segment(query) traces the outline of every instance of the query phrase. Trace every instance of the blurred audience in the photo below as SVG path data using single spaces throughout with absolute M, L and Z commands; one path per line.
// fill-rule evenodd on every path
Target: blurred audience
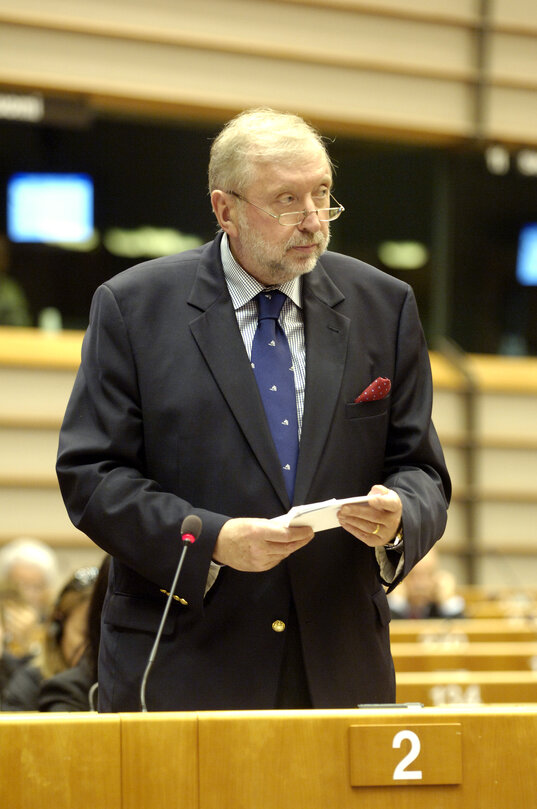
M 31 654 L 21 655 L 16 655 L 9 651 L 6 647 L 5 616 L 10 613 L 14 606 L 23 610 L 25 606 L 19 593 L 14 589 L 2 586 L 0 589 L 0 709 L 2 705 L 4 690 L 17 669 L 29 661 L 32 656 Z
M 398 587 L 388 596 L 392 617 L 396 619 L 451 618 L 465 617 L 465 601 L 456 591 L 456 583 L 452 574 L 440 567 L 437 551 L 434 547 L 409 573 Z
M 4 616 L 5 648 L 16 656 L 25 656 L 39 651 L 43 638 L 43 628 L 56 594 L 59 580 L 59 568 L 55 552 L 44 543 L 36 539 L 21 537 L 6 544 L 0 551 L 0 588 L 6 591 L 12 590 L 13 598 L 4 598 Z
M 0 579 L 13 584 L 18 588 L 26 602 L 46 614 L 54 598 L 58 584 L 59 570 L 58 562 L 54 550 L 40 540 L 28 537 L 20 537 L 4 545 L 0 551 Z
M 2 708 L 6 711 L 29 711 L 38 710 L 40 690 L 44 681 L 62 671 L 77 664 L 88 646 L 88 611 L 90 600 L 98 573 L 98 567 L 85 567 L 77 570 L 61 591 L 52 609 L 49 620 L 46 625 L 45 637 L 42 650 L 24 665 L 17 668 L 4 690 Z
M 102 606 L 107 588 L 111 556 L 106 556 L 101 564 L 91 597 L 87 617 L 87 645 L 80 659 L 74 666 L 59 673 L 44 681 L 41 688 L 39 699 L 39 710 L 43 712 L 60 711 L 81 711 L 96 710 L 96 691 L 98 674 L 97 670 Z
M 0 582 L 0 602 L 2 633 L 2 651 L 16 659 L 26 659 L 36 654 L 42 646 L 44 634 L 44 625 L 40 621 L 39 616 L 34 607 L 27 604 L 17 589 L 4 582 Z

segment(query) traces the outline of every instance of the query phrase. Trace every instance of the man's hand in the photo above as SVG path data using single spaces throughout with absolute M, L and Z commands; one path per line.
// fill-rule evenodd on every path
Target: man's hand
M 213 554 L 213 561 L 246 572 L 259 572 L 271 569 L 284 559 L 310 542 L 315 534 L 310 527 L 292 527 L 286 528 L 272 524 L 268 519 L 239 518 L 229 520 L 223 525 L 216 542 Z
M 368 495 L 374 496 L 370 502 L 361 504 L 346 504 L 340 510 L 338 516 L 341 526 L 370 547 L 383 546 L 393 539 L 399 527 L 402 514 L 402 504 L 398 494 L 382 485 L 374 485 Z

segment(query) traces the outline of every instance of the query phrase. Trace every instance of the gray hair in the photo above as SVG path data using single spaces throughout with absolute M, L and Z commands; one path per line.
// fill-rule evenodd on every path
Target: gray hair
M 299 161 L 306 155 L 319 154 L 325 157 L 329 170 L 333 172 L 333 166 L 324 141 L 320 133 L 296 114 L 280 112 L 269 108 L 258 108 L 244 111 L 229 121 L 221 131 L 212 144 L 209 166 L 209 188 L 210 192 L 216 189 L 227 191 L 234 190 L 242 194 L 254 178 L 255 172 L 259 164 Z
M 57 558 L 54 550 L 40 540 L 27 537 L 20 537 L 6 544 L 0 551 L 0 579 L 7 580 L 14 565 L 22 562 L 39 568 L 43 573 L 50 587 L 55 587 L 58 581 L 59 569 Z

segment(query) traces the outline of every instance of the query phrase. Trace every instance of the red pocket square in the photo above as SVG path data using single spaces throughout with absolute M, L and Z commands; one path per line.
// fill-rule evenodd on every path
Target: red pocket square
M 391 389 L 391 381 L 387 378 L 379 377 L 371 383 L 355 400 L 356 403 L 379 400 L 385 398 L 389 393 Z

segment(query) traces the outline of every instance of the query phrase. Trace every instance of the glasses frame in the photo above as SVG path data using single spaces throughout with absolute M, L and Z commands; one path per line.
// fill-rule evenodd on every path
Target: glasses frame
M 314 213 L 318 216 L 319 212 L 333 210 L 338 212 L 331 219 L 321 220 L 319 216 L 319 221 L 334 221 L 340 217 L 345 210 L 344 206 L 340 204 L 331 192 L 329 197 L 337 203 L 337 207 L 333 207 L 308 210 L 288 212 L 284 212 L 278 215 L 274 214 L 250 201 L 237 192 L 230 190 L 227 193 L 249 204 L 277 220 L 279 225 L 286 227 L 295 227 L 300 226 L 309 215 Z M 299 214 L 303 215 L 302 221 L 291 224 L 286 223 L 281 221 L 281 217 L 289 214 Z

